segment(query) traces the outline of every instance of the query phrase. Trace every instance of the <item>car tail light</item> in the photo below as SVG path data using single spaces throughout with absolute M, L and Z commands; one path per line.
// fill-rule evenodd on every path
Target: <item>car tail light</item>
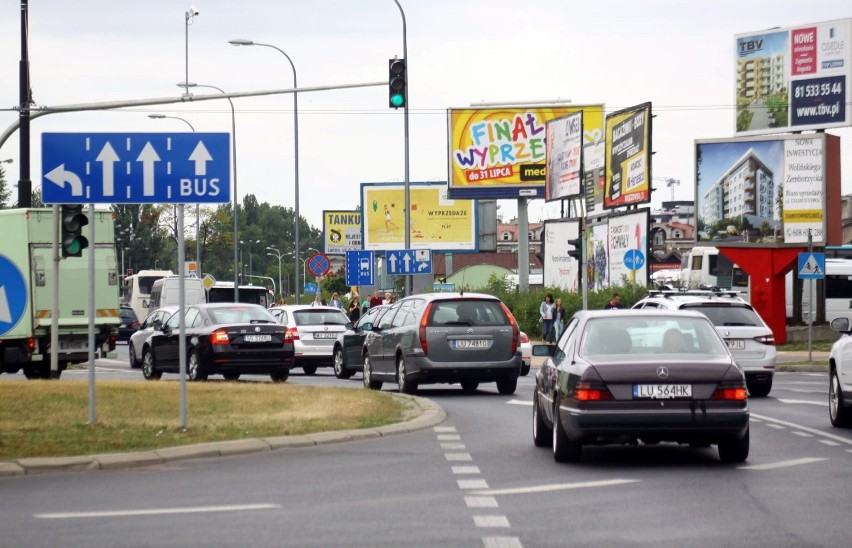
M 714 392 L 710 400 L 739 401 L 745 401 L 747 396 L 747 391 L 745 387 L 719 387 Z
M 139 325 L 139 324 L 138 320 L 133 320 L 130 325 L 129 327 L 134 329 L 138 329 Z
M 210 334 L 210 341 L 212 345 L 230 344 L 230 339 L 228 334 L 225 329 L 219 329 Z
M 293 342 L 300 339 L 299 334 L 297 328 L 293 327 L 289 327 L 285 333 L 284 339 L 284 343 Z
M 27 351 L 31 354 L 35 352 L 36 346 L 36 339 L 33 337 L 29 337 L 31 338 L 26 339 L 26 345 Z
M 575 390 L 575 398 L 579 401 L 604 401 L 613 400 L 613 396 L 606 387 L 581 382 L 576 385 Z
M 531 341 L 530 340 L 527 334 L 523 332 L 521 332 L 520 335 L 520 342 L 523 343 L 528 343 Z
M 774 336 L 772 335 L 764 335 L 766 336 L 762 336 L 756 337 L 753 339 L 757 341 L 757 342 L 768 345 L 775 345 Z
M 111 334 L 108 339 L 108 347 L 109 351 L 114 351 L 116 347 L 117 335 L 115 334 Z
M 519 347 L 520 339 L 520 330 L 518 325 L 513 315 L 503 302 L 499 302 L 505 314 L 509 319 L 513 330 L 513 334 L 512 347 L 511 354 L 514 355 L 517 351 Z
M 428 354 L 428 349 L 426 333 L 426 328 L 428 324 L 433 304 L 429 303 L 421 318 L 419 330 L 419 337 L 422 350 L 425 356 Z

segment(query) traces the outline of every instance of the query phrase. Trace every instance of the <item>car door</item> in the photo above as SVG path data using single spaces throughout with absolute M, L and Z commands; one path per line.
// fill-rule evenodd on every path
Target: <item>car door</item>
M 575 350 L 579 322 L 577 318 L 572 318 L 566 327 L 565 334 L 561 337 L 558 345 L 553 350 L 552 356 L 544 361 L 536 378 L 537 392 L 539 399 L 539 411 L 546 416 L 551 423 L 553 419 L 553 404 L 560 380 L 559 367 L 566 361 L 571 362 L 568 358 Z
M 383 332 L 382 340 L 383 344 L 382 370 L 390 375 L 396 375 L 396 357 L 398 348 L 402 348 L 404 353 L 409 348 L 410 342 L 410 327 L 414 322 L 413 317 L 413 310 L 416 299 L 401 301 L 401 305 L 395 315 L 391 323 L 391 327 Z
M 392 328 L 394 318 L 402 305 L 404 301 L 399 301 L 391 306 L 386 313 L 380 316 L 377 321 L 379 322 L 378 329 L 373 332 L 367 339 L 368 350 L 369 350 L 373 371 L 378 371 L 380 374 L 387 373 L 388 369 L 386 364 L 385 349 L 385 340 L 388 335 L 388 331 Z
M 154 357 L 156 365 L 159 369 L 177 370 L 179 366 L 178 358 L 179 344 L 179 324 L 180 310 L 171 316 L 164 326 L 163 331 L 155 334 L 151 339 L 151 344 L 154 351 Z
M 355 324 L 351 332 L 347 332 L 343 338 L 343 349 L 346 365 L 361 364 L 361 355 L 365 339 L 367 334 L 361 326 L 367 323 L 374 323 L 380 312 L 385 310 L 382 308 L 374 308 L 367 311 Z

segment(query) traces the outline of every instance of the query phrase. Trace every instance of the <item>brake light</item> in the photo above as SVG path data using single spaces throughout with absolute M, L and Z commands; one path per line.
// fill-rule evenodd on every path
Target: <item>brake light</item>
M 421 318 L 419 330 L 419 337 L 422 350 L 425 356 L 428 354 L 428 349 L 426 333 L 426 328 L 428 324 L 430 316 L 433 303 L 429 303 Z
M 520 342 L 523 343 L 528 343 L 531 341 L 530 340 L 527 334 L 523 332 L 521 332 L 520 337 Z
M 230 344 L 230 339 L 226 330 L 220 329 L 213 332 L 210 336 L 210 341 L 212 345 Z
M 734 387 L 732 388 L 719 388 L 715 390 L 710 400 L 740 401 L 745 401 L 747 396 L 747 391 L 745 387 Z
M 29 353 L 31 354 L 35 352 L 36 346 L 36 341 L 34 337 L 29 337 L 31 338 L 26 339 L 26 347 Z
M 605 401 L 614 400 L 608 389 L 604 388 L 596 387 L 586 383 L 578 383 L 575 388 L 575 398 L 579 401 Z
M 518 325 L 513 315 L 506 305 L 502 302 L 499 302 L 505 314 L 509 318 L 512 328 L 513 332 L 512 347 L 511 354 L 514 355 L 517 351 L 519 347 L 520 334 L 520 330 Z
M 108 342 L 108 347 L 109 351 L 114 351 L 116 347 L 117 335 L 113 334 L 112 333 L 109 337 Z
M 293 342 L 300 339 L 297 328 L 293 327 L 289 327 L 285 333 L 284 340 L 285 343 L 289 342 Z
M 772 335 L 764 335 L 766 336 L 762 336 L 756 337 L 753 339 L 757 341 L 757 342 L 768 345 L 775 345 L 774 336 Z

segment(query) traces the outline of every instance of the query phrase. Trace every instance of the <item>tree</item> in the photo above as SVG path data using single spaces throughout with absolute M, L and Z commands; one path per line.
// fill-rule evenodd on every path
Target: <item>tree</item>
M 8 208 L 8 203 L 11 197 L 12 192 L 7 183 L 5 170 L 0 164 L 0 209 Z

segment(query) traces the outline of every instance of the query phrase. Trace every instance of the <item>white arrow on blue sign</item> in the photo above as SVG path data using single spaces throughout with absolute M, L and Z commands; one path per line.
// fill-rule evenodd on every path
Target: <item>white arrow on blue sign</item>
M 44 133 L 42 137 L 42 200 L 44 204 L 183 203 L 230 203 L 230 134 L 223 133 Z
M 431 274 L 432 270 L 431 251 L 422 249 L 415 250 L 410 249 L 406 250 L 387 251 L 386 256 L 386 270 L 387 274 L 396 275 L 419 274 Z

